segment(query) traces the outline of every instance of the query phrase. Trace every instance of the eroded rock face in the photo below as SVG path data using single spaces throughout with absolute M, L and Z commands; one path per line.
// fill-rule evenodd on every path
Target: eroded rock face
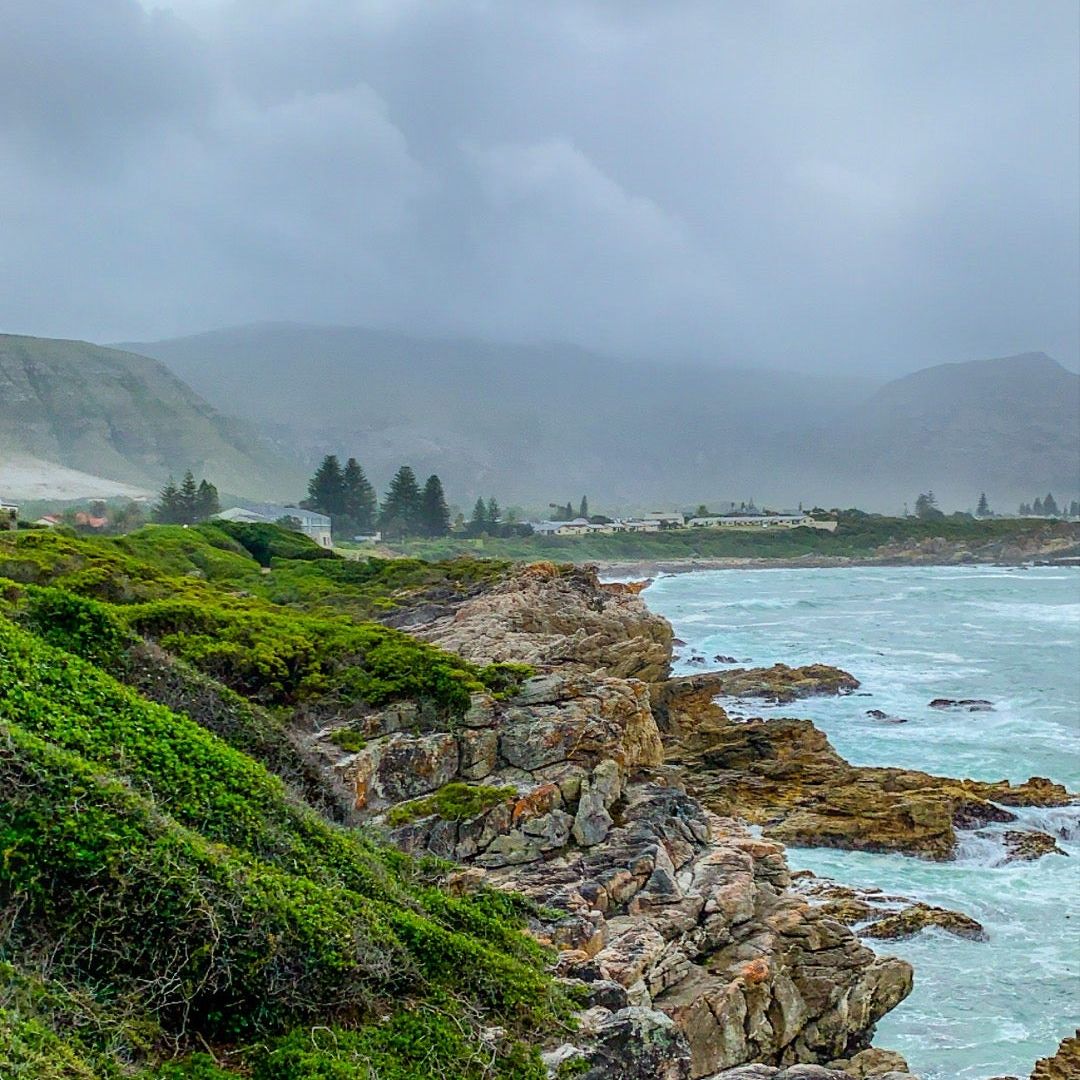
M 668 621 L 650 612 L 634 589 L 601 587 L 592 567 L 568 568 L 542 563 L 522 568 L 487 591 L 465 600 L 451 612 L 424 623 L 407 627 L 410 633 L 477 662 L 521 662 L 546 670 L 570 671 L 652 681 L 666 677 L 670 669 L 673 633 Z
M 1031 1080 L 1076 1080 L 1080 1075 L 1080 1028 L 1074 1035 L 1067 1037 L 1063 1040 L 1057 1051 L 1052 1057 L 1041 1059 L 1037 1062 L 1031 1075 Z
M 706 738 L 684 717 L 679 720 L 682 729 L 692 731 L 692 738 L 668 745 L 668 760 L 682 765 L 691 791 L 719 814 L 742 817 L 763 827 L 766 835 L 793 845 L 837 847 L 870 851 L 897 851 L 933 859 L 949 859 L 955 854 L 957 830 L 1013 821 L 1015 816 L 997 804 L 1020 806 L 1056 806 L 1068 804 L 1070 797 L 1065 788 L 1038 777 L 1016 786 L 1004 781 L 989 783 L 938 777 L 914 770 L 852 766 L 837 754 L 824 734 L 807 720 L 775 719 L 724 724 L 711 712 L 705 717 Z

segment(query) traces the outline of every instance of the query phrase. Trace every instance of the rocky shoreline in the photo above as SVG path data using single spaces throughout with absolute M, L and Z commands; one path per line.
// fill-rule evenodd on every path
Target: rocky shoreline
M 1037 778 L 1024 785 L 980 785 L 904 771 L 849 766 L 807 720 L 737 722 L 714 702 L 720 678 L 743 694 L 792 701 L 808 694 L 850 691 L 851 676 L 832 668 L 743 670 L 670 678 L 674 638 L 667 621 L 649 612 L 633 587 L 601 585 L 593 569 L 538 564 L 518 569 L 484 591 L 398 617 L 407 631 L 475 661 L 526 664 L 535 672 L 512 698 L 476 694 L 466 715 L 452 722 L 411 705 L 314 722 L 299 738 L 324 763 L 351 819 L 385 831 L 404 849 L 453 860 L 448 884 L 463 891 L 483 883 L 523 894 L 535 903 L 531 931 L 558 950 L 558 973 L 582 998 L 579 1029 L 552 1035 L 547 1057 L 551 1074 L 614 1080 L 910 1078 L 900 1055 L 872 1047 L 874 1025 L 912 990 L 912 969 L 904 960 L 877 955 L 860 936 L 894 937 L 932 924 L 975 935 L 964 915 L 907 902 L 869 921 L 870 897 L 817 895 L 787 869 L 782 840 L 856 847 L 869 834 L 877 850 L 899 850 L 934 858 L 949 858 L 958 828 L 1004 819 L 1001 804 L 1058 805 L 1068 793 Z

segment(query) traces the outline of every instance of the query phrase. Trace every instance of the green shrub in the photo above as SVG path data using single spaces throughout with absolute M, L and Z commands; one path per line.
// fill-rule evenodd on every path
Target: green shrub
M 363 735 L 354 729 L 346 728 L 339 728 L 332 732 L 328 739 L 336 746 L 349 753 L 356 753 L 366 748 L 367 742 Z
M 109 607 L 99 602 L 52 587 L 32 587 L 27 590 L 25 606 L 20 619 L 42 640 L 90 661 L 99 666 L 111 669 L 117 667 L 126 649 L 133 639 L 131 633 Z
M 394 827 L 434 814 L 446 820 L 460 821 L 470 819 L 516 795 L 516 789 L 512 787 L 491 787 L 452 781 L 430 795 L 395 805 L 386 814 L 387 823 Z

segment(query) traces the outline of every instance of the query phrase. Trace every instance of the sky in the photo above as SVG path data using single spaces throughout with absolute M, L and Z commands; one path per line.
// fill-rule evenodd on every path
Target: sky
M 936 363 L 1043 350 L 1075 369 L 1080 349 L 1080 6 L 1073 0 L 700 0 L 427 0 L 0 0 L 0 331 L 107 341 L 158 338 L 265 320 L 364 325 L 427 335 L 570 342 L 617 355 L 729 365 L 894 374 Z

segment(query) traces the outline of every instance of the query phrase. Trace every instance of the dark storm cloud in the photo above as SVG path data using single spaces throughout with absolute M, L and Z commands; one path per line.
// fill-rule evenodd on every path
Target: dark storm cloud
M 811 368 L 907 369 L 926 363 L 1043 348 L 1075 366 L 1078 346 L 1078 13 L 1072 0 L 1019 4 L 773 0 L 769 3 L 416 2 L 405 0 L 0 0 L 0 328 L 103 339 L 159 336 L 266 318 L 349 323 L 516 339 L 561 339 L 625 353 Z

